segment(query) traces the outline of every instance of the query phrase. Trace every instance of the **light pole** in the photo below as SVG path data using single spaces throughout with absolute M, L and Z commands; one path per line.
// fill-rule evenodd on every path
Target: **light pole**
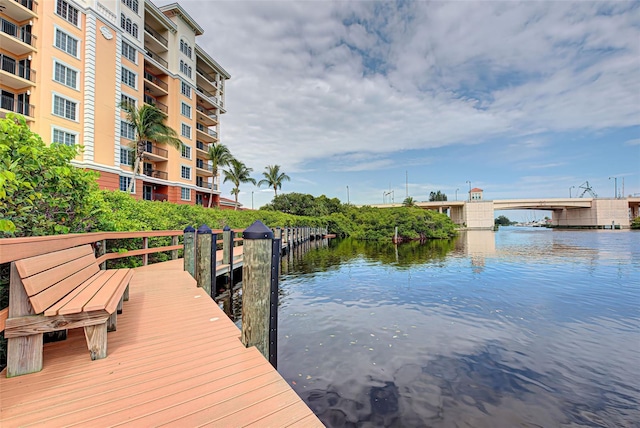
M 470 198 L 467 200 L 471 201 L 471 181 L 468 180 L 465 182 L 469 184 L 469 194 L 468 198 Z
M 614 198 L 616 198 L 618 197 L 617 192 L 617 177 L 610 177 L 609 178 L 610 181 L 613 178 L 614 178 Z
M 385 203 L 385 199 L 386 193 L 387 192 L 383 191 L 383 205 Z
M 349 191 L 349 187 L 347 184 L 346 188 L 347 192 L 347 204 L 350 204 Z
M 254 208 L 254 191 L 251 192 L 252 200 L 252 211 Z
M 574 186 L 570 186 L 569 189 L 569 197 L 572 198 L 571 189 L 576 187 Z
M 457 194 L 459 190 L 459 189 L 458 187 L 455 191 L 455 198 L 456 202 L 458 200 L 457 198 Z

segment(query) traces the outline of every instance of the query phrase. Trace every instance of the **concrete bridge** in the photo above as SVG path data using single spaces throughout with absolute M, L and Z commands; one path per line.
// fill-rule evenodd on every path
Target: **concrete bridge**
M 454 223 L 465 226 L 469 229 L 491 229 L 494 225 L 494 210 L 516 210 L 526 209 L 552 211 L 551 226 L 565 228 L 613 228 L 628 229 L 630 225 L 630 219 L 640 216 L 640 197 L 629 197 L 627 198 L 553 198 L 453 201 L 416 202 L 416 206 L 425 209 L 436 210 L 442 213 L 447 213 Z M 403 204 L 380 204 L 371 206 L 380 208 L 399 207 Z

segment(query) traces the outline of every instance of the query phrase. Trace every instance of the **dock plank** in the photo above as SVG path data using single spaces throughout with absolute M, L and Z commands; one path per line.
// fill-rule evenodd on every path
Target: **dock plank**
M 220 426 L 283 426 L 304 421 L 310 426 L 322 426 L 312 412 L 255 348 L 245 348 L 239 340 L 240 332 L 233 323 L 182 268 L 181 259 L 138 268 L 130 284 L 130 300 L 125 302 L 124 311 L 118 318 L 118 330 L 108 334 L 108 357 L 94 362 L 89 359 L 82 329 L 70 330 L 66 341 L 45 344 L 44 365 L 42 372 L 6 379 L 6 373 L 0 373 L 0 427 L 40 425 L 53 426 L 153 426 L 163 424 L 182 426 L 209 424 Z

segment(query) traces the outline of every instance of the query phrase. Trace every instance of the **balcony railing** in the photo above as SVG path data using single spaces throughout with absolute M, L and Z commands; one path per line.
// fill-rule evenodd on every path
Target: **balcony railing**
M 200 68 L 196 67 L 196 72 L 199 74 L 213 86 L 217 88 L 217 82 L 213 79 L 206 73 L 202 70 Z
M 161 148 L 153 144 L 148 142 L 145 148 L 145 152 L 152 153 L 152 154 L 166 158 L 168 157 L 168 150 L 164 149 Z
M 168 200 L 168 196 L 167 194 L 159 193 L 153 193 L 152 198 L 152 200 L 157 201 L 166 201 Z
M 168 68 L 168 63 L 166 60 L 159 56 L 160 55 L 149 50 L 146 50 L 146 55 L 162 65 L 166 68 Z
M 0 108 L 24 115 L 30 117 L 34 117 L 34 111 L 35 107 L 33 105 L 29 104 L 16 100 L 12 97 L 6 95 L 2 95 L 0 101 Z
M 206 116 L 214 120 L 217 120 L 218 116 L 215 114 L 210 112 L 210 111 L 199 105 L 197 105 L 195 109 L 202 113 Z
M 206 133 L 210 136 L 217 138 L 217 132 L 206 127 L 199 123 L 197 123 L 196 126 L 196 128 L 200 131 L 204 133 Z
M 35 83 L 35 78 L 36 72 L 30 68 L 23 65 L 18 62 L 14 59 L 5 55 L 0 54 L 0 68 L 4 71 Z
M 219 102 L 217 97 L 210 93 L 200 87 L 196 86 L 196 90 L 200 93 L 200 96 L 206 99 L 210 102 L 215 105 L 218 105 Z
M 210 172 L 213 172 L 213 166 L 208 164 L 205 164 L 202 160 L 198 159 L 196 163 L 196 167 L 202 169 L 206 170 Z
M 144 173 L 146 176 L 160 179 L 167 180 L 168 178 L 168 173 L 163 171 L 146 169 L 145 171 L 144 169 Z
M 35 36 L 21 28 L 17 25 L 13 23 L 2 18 L 0 18 L 0 31 L 13 37 L 31 46 L 35 47 Z
M 156 99 L 147 94 L 144 94 L 144 101 L 145 103 L 150 105 L 155 106 L 160 110 L 165 113 L 168 114 L 168 106 L 160 102 Z
M 166 91 L 168 91 L 168 84 L 152 74 L 146 71 L 144 73 L 144 79 L 155 84 L 156 85 Z
M 165 38 L 147 24 L 145 24 L 144 27 L 145 32 L 149 33 L 152 36 L 157 40 L 163 45 L 167 48 L 168 42 L 166 38 Z
M 34 9 L 34 3 L 36 3 L 32 0 L 14 0 L 15 2 L 20 4 L 26 8 L 32 11 L 36 11 Z
M 208 151 L 208 145 L 206 145 L 202 142 L 200 141 L 196 141 L 196 148 L 203 151 Z

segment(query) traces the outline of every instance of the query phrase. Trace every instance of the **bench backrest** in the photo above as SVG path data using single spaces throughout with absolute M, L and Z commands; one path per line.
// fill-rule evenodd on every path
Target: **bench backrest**
M 23 259 L 15 262 L 16 267 L 35 313 L 39 314 L 74 290 L 77 286 L 100 271 L 91 245 L 86 245 L 67 249 Z

